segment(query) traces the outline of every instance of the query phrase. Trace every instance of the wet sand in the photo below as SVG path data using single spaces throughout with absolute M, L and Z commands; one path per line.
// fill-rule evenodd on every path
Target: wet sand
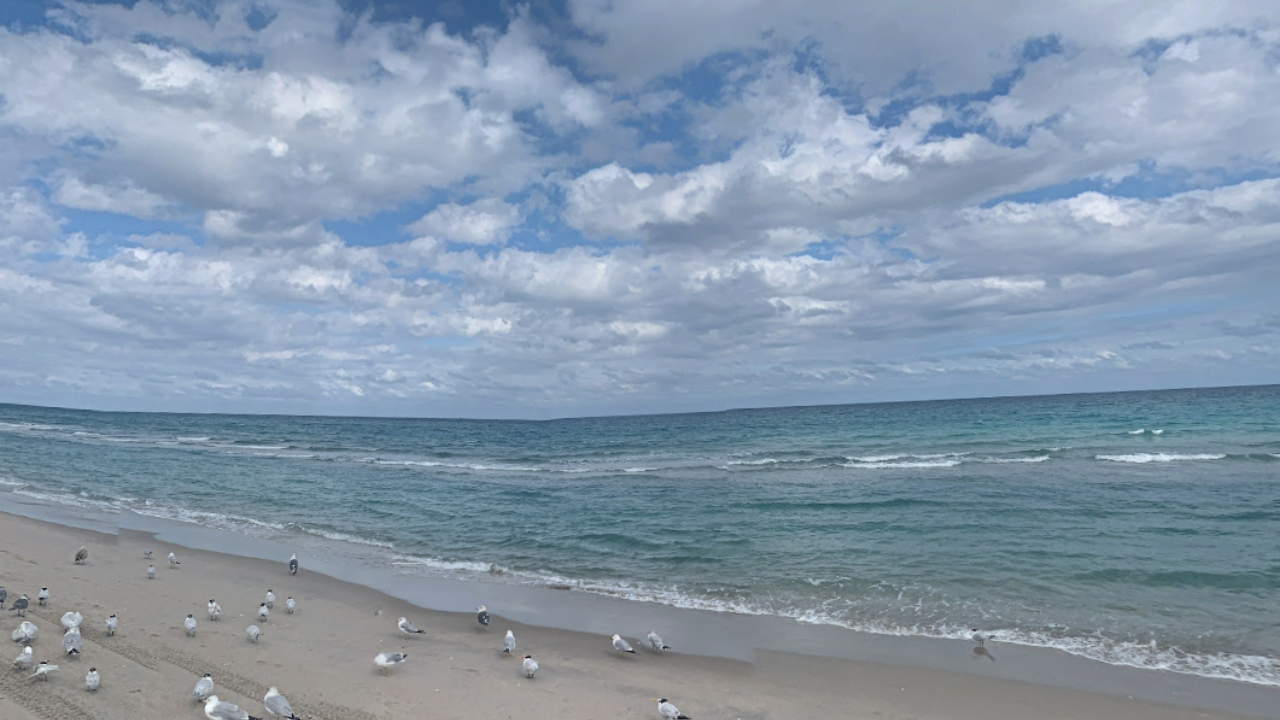
M 126 530 L 111 535 L 0 513 L 0 581 L 12 601 L 25 592 L 33 598 L 28 618 L 41 629 L 34 646 L 37 661 L 47 659 L 61 666 L 48 683 L 7 668 L 0 670 L 0 718 L 64 720 L 204 717 L 189 695 L 200 674 L 212 673 L 218 695 L 260 717 L 266 687 L 276 684 L 302 718 L 341 720 L 444 718 L 659 718 L 653 698 L 668 697 L 694 719 L 795 720 L 830 718 L 944 719 L 1043 718 L 1050 720 L 1238 718 L 1251 717 L 1024 682 L 933 669 L 760 650 L 746 660 L 680 653 L 681 638 L 663 630 L 675 652 L 660 654 L 643 649 L 643 638 L 628 635 L 639 653 L 618 658 L 606 636 L 523 624 L 506 619 L 491 602 L 492 626 L 483 630 L 471 614 L 427 610 L 378 591 L 303 568 L 297 577 L 289 576 L 284 557 L 276 562 L 162 544 L 147 534 Z M 60 616 L 71 609 L 84 614 L 83 656 L 71 659 L 62 656 Z M 542 667 L 535 680 L 524 679 L 519 661 L 501 656 L 502 638 L 508 628 L 517 635 L 517 655 L 532 654 Z M 250 644 L 244 633 L 269 587 L 278 597 L 259 644 Z M 408 652 L 410 658 L 384 678 L 375 671 L 372 657 L 382 651 Z M 7 639 L 20 620 L 6 609 L 0 622 L 11 660 L 21 648 Z M 405 615 L 427 633 L 408 637 L 396 631 L 396 618 Z M 103 686 L 94 694 L 84 690 L 84 674 L 93 665 L 100 671 Z M 224 607 L 220 622 L 208 622 L 204 605 L 213 597 Z M 147 580 L 143 547 L 153 549 L 157 579 Z M 181 622 L 189 612 L 199 620 L 195 638 L 185 636 Z M 119 617 L 119 634 L 107 638 L 103 622 L 112 612 Z M 35 592 L 44 585 L 51 589 L 50 606 L 35 607 Z M 73 554 L 82 544 L 91 551 L 87 565 L 74 565 Z M 172 570 L 163 558 L 174 550 L 183 564 Z M 299 603 L 295 615 L 283 612 L 287 595 Z

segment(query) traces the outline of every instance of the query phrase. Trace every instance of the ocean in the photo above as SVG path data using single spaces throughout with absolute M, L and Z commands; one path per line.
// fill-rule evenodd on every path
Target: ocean
M 785 618 L 884 634 L 963 638 L 972 626 L 995 632 L 1002 642 L 1049 647 L 1105 662 L 1280 687 L 1280 386 L 744 410 L 680 415 L 517 421 L 115 413 L 0 405 L 0 490 L 104 514 L 157 516 L 361 557 L 389 573 L 443 576 L 479 582 L 562 587 L 641 602 Z

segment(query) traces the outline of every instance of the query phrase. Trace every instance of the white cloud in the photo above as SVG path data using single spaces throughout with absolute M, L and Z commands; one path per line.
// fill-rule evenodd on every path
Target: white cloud
M 457 242 L 481 245 L 505 242 L 511 231 L 522 220 L 519 209 L 498 199 L 486 198 L 467 205 L 448 203 L 442 204 L 406 228 L 415 234 L 441 237 Z

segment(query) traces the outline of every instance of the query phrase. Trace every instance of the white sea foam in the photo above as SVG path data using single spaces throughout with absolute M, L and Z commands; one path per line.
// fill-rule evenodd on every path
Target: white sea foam
M 1156 463 L 1165 463 L 1179 461 L 1201 461 L 1220 460 L 1226 458 L 1226 454 L 1214 453 L 1193 453 L 1189 454 L 1169 453 L 1130 453 L 1132 454 L 1109 455 L 1097 454 L 1096 459 L 1106 461 L 1137 464 Z
M 1162 429 L 1151 429 L 1139 428 L 1139 429 L 1127 431 L 1129 435 L 1143 435 L 1147 434 L 1154 435 L 1162 435 L 1165 431 Z
M 941 468 L 952 467 L 962 464 L 960 459 L 939 459 L 937 460 L 906 460 L 898 462 L 861 462 L 839 463 L 840 467 L 866 469 L 916 468 Z
M 748 460 L 737 460 L 729 461 L 725 464 L 728 466 L 756 466 L 777 464 L 779 461 L 773 458 L 762 458 L 764 459 Z
M 993 464 L 1010 464 L 1033 463 L 1041 463 L 1049 460 L 1050 456 L 1045 455 L 1041 456 L 1001 458 L 995 457 L 986 457 L 978 459 L 977 462 Z
M 622 472 L 629 473 L 640 473 L 654 471 L 659 469 L 655 467 L 632 467 L 630 468 L 624 468 Z
M 497 575 L 507 573 L 507 568 L 496 564 L 476 561 L 452 561 L 428 557 L 396 555 L 393 559 L 393 565 L 415 567 L 424 567 L 454 573 L 459 572 Z
M 300 524 L 296 524 L 292 526 L 305 533 L 332 540 L 388 549 L 394 549 L 394 544 L 388 542 L 340 532 L 309 527 Z M 282 530 L 286 526 L 281 526 Z
M 39 491 L 31 489 L 27 486 L 21 485 L 12 491 L 13 493 L 50 503 L 104 511 L 115 514 L 122 510 L 122 504 L 118 501 L 110 501 L 94 499 L 78 494 Z

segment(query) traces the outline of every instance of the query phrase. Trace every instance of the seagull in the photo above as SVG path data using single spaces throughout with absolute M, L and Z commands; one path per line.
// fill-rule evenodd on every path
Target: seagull
M 106 632 L 108 636 L 115 636 L 118 626 L 118 620 L 116 615 L 112 613 L 106 620 Z
M 381 674 L 386 675 L 391 667 L 404 661 L 407 659 L 407 654 L 403 653 L 389 652 L 383 652 L 374 657 L 374 664 L 378 667 Z
M 512 631 L 508 630 L 505 635 L 503 653 L 506 656 L 511 656 L 516 647 L 516 641 Z
M 25 620 L 12 632 L 11 636 L 13 641 L 26 644 L 30 644 L 34 639 L 38 631 L 37 625 Z
M 977 628 L 971 628 L 972 635 L 970 639 L 980 647 L 984 647 L 986 642 L 995 638 L 994 633 L 989 633 L 985 635 L 981 634 Z
M 144 558 L 150 559 L 152 556 L 152 550 L 150 549 L 145 549 L 144 548 L 143 553 Z
M 86 562 L 88 558 L 89 554 L 86 548 L 81 546 L 74 556 L 74 560 L 76 564 L 82 564 Z
M 286 599 L 285 604 L 286 613 L 292 614 L 296 608 L 296 602 L 291 596 Z
M 146 574 L 149 579 L 155 579 L 155 569 L 154 565 L 148 565 L 146 570 Z
M 83 616 L 78 612 L 72 611 L 70 612 L 64 613 L 60 620 L 62 626 L 67 630 L 74 628 L 78 628 L 81 624 L 83 620 Z
M 4 604 L 8 594 L 6 589 L 2 586 L 0 586 L 0 608 L 2 608 Z
M 487 627 L 490 621 L 488 612 L 484 605 L 477 606 L 477 620 L 480 625 Z
M 271 716 L 285 718 L 288 720 L 301 720 L 293 712 L 290 704 L 286 698 L 280 694 L 275 686 L 271 686 L 265 696 L 263 702 L 265 709 Z
M 265 622 L 269 615 L 269 610 L 265 602 L 264 603 L 260 603 L 260 607 L 257 613 L 258 620 Z
M 170 552 L 168 555 L 168 561 L 171 568 L 176 566 L 180 564 L 174 552 Z
M 215 621 L 219 620 L 221 612 L 221 606 L 212 598 L 208 603 L 207 610 L 210 621 Z
M 398 627 L 401 632 L 407 634 L 423 634 L 426 632 L 418 628 L 404 617 L 400 617 L 398 621 Z
M 213 692 L 214 684 L 209 673 L 206 673 L 195 685 L 192 694 L 193 701 L 202 702 Z
M 524 656 L 523 667 L 525 674 L 528 679 L 533 679 L 539 668 L 538 663 L 533 659 L 531 655 Z
M 28 644 L 14 661 L 14 668 L 20 670 L 29 670 L 34 663 L 33 649 Z
M 272 589 L 268 589 L 265 598 L 265 605 L 270 609 L 274 609 L 275 596 Z
M 81 653 L 81 634 L 78 627 L 68 629 L 65 634 L 62 643 L 62 647 L 67 656 L 77 655 Z
M 25 612 L 29 607 L 29 599 L 27 595 L 23 594 L 13 604 L 10 609 L 16 611 L 19 616 L 25 616 Z
M 688 716 L 681 714 L 676 706 L 675 706 L 666 699 L 655 699 L 654 702 L 658 703 L 658 710 L 661 716 L 666 720 L 691 720 Z
M 257 625 L 251 625 L 245 630 L 250 641 L 257 643 L 259 639 L 263 634 Z
M 100 677 L 96 669 L 91 667 L 85 678 L 85 682 L 87 690 L 92 692 L 97 690 L 100 684 Z
M 209 720 L 262 720 L 262 718 L 256 718 L 234 704 L 220 701 L 216 695 L 211 695 L 205 700 L 204 713 Z
M 654 631 L 652 631 L 646 636 L 652 650 L 659 652 L 664 651 L 672 649 L 663 643 L 663 638 Z
M 196 633 L 197 623 L 192 614 L 188 614 L 184 620 L 183 625 L 186 635 L 190 637 L 194 637 Z
M 296 554 L 291 554 L 288 564 L 289 569 L 292 575 L 296 576 L 298 569 L 298 562 Z
M 614 649 L 620 653 L 630 653 L 635 654 L 636 651 L 631 647 L 629 643 L 616 634 L 612 636 L 612 644 Z
M 49 591 L 47 587 L 43 587 L 38 593 L 37 599 L 40 606 L 46 606 L 50 597 Z
M 41 661 L 33 674 L 28 677 L 30 679 L 39 677 L 47 681 L 51 672 L 58 669 L 58 666 L 49 664 L 48 661 Z

